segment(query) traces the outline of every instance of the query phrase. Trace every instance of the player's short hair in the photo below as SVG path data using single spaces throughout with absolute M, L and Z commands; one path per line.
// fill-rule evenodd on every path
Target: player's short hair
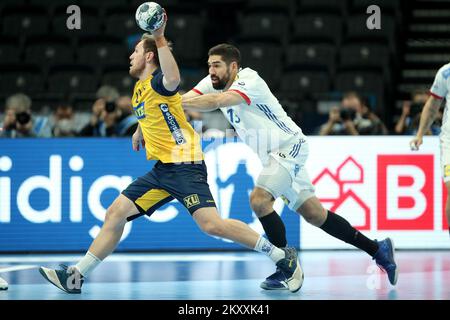
M 143 44 L 144 52 L 153 52 L 154 54 L 154 61 L 155 63 L 159 68 L 160 64 L 159 59 L 158 52 L 155 39 L 153 35 L 149 33 L 144 33 L 141 38 L 141 41 L 143 41 Z M 168 46 L 172 51 L 172 43 L 171 41 L 167 41 Z
M 219 44 L 209 49 L 208 54 L 208 56 L 215 55 L 220 55 L 226 64 L 228 65 L 232 62 L 236 62 L 239 68 L 241 64 L 241 56 L 240 52 L 238 48 L 230 44 L 222 43 L 224 44 Z

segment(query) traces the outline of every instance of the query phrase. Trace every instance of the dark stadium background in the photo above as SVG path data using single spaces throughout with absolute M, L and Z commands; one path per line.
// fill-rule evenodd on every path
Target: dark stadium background
M 391 131 L 401 111 L 401 101 L 410 98 L 410 94 L 417 88 L 429 88 L 438 68 L 449 61 L 450 35 L 448 24 L 450 1 L 352 0 L 159 0 L 160 4 L 167 10 L 170 19 L 165 33 L 174 43 L 174 51 L 182 72 L 182 89 L 189 90 L 205 75 L 208 48 L 220 42 L 231 42 L 238 45 L 243 55 L 243 64 L 257 70 L 269 84 L 272 90 L 283 103 L 287 111 L 304 130 L 306 134 L 313 134 L 316 127 L 327 120 L 328 112 L 319 106 L 322 101 L 338 101 L 344 91 L 354 90 L 368 97 L 372 108 L 382 119 Z M 134 81 L 128 74 L 129 55 L 132 47 L 141 32 L 134 23 L 134 12 L 142 0 L 85 0 L 81 1 L 51 0 L 1 0 L 0 8 L 0 105 L 4 105 L 5 99 L 14 93 L 23 92 L 31 97 L 33 111 L 49 111 L 62 101 L 72 104 L 76 111 L 90 111 L 97 89 L 104 84 L 114 85 L 124 94 L 131 94 Z M 82 30 L 67 30 L 67 6 L 75 4 L 81 8 Z M 381 30 L 366 29 L 367 7 L 373 3 L 381 7 Z

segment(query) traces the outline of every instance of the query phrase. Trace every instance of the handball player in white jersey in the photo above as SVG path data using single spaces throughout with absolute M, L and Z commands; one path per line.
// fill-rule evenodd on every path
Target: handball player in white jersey
M 219 44 L 208 51 L 208 62 L 209 74 L 190 91 L 183 95 L 183 107 L 188 110 L 205 112 L 220 109 L 241 138 L 245 142 L 259 155 L 264 167 L 257 180 L 256 185 L 250 197 L 251 207 L 259 219 L 270 242 L 279 247 L 287 247 L 284 223 L 272 207 L 276 198 L 283 197 L 290 209 L 302 215 L 306 221 L 335 237 L 352 245 L 368 253 L 387 274 L 391 284 L 395 285 L 397 281 L 398 269 L 394 256 L 394 244 L 390 238 L 380 241 L 369 239 L 353 227 L 342 217 L 325 209 L 315 195 L 314 188 L 304 167 L 308 156 L 308 145 L 307 138 L 299 127 L 286 113 L 263 79 L 253 69 L 240 67 L 240 51 L 235 46 L 228 44 Z M 262 283 L 261 288 L 269 290 L 288 290 L 283 273 L 278 270 Z M 297 255 L 296 251 L 291 255 Z
M 450 193 L 450 122 L 448 108 L 450 101 L 450 63 L 440 68 L 435 77 L 435 79 L 430 91 L 430 96 L 425 104 L 421 115 L 419 127 L 415 138 L 410 142 L 411 150 L 418 150 L 423 141 L 423 136 L 430 128 L 437 116 L 444 98 L 446 102 L 442 123 L 440 138 L 440 153 L 441 173 L 447 189 L 447 199 L 445 209 L 447 220 L 450 227 L 450 196 L 448 196 Z

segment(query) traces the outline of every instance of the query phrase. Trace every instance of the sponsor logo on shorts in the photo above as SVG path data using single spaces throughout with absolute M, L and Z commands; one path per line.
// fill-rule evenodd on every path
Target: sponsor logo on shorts
M 449 177 L 450 175 L 450 165 L 445 165 L 444 168 L 444 177 Z
M 183 199 L 184 202 L 186 207 L 189 208 L 190 208 L 199 204 L 200 204 L 200 200 L 199 199 L 198 194 L 193 194 L 188 196 Z
M 215 201 L 213 200 L 206 200 L 207 203 L 215 203 Z

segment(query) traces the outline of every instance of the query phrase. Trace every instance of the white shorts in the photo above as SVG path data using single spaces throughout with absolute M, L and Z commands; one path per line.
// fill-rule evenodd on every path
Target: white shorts
M 295 211 L 307 200 L 315 195 L 315 189 L 305 168 L 305 164 L 308 156 L 308 145 L 306 141 L 302 139 L 297 139 L 292 145 L 284 147 L 277 152 L 272 152 L 264 165 L 264 167 L 257 180 L 256 186 L 265 190 L 271 194 L 276 199 L 282 196 L 290 209 Z
M 440 137 L 440 156 L 441 172 L 444 182 L 450 182 L 450 140 L 442 137 Z

